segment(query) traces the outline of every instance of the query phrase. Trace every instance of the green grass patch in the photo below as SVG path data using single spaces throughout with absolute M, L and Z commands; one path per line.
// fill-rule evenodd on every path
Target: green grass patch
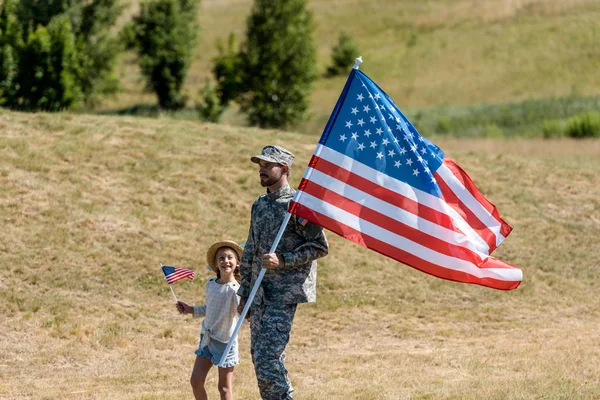
M 534 99 L 504 104 L 487 104 L 467 106 L 445 106 L 415 110 L 409 110 L 405 113 L 422 135 L 448 135 L 456 137 L 513 137 L 517 136 L 534 137 L 562 136 L 567 124 L 574 128 L 568 128 L 568 132 L 578 132 L 574 134 L 568 133 L 570 137 L 587 136 L 594 136 L 594 132 L 599 131 L 597 119 L 591 114 L 580 117 L 572 118 L 586 112 L 600 109 L 600 96 L 583 97 L 578 95 L 559 98 Z

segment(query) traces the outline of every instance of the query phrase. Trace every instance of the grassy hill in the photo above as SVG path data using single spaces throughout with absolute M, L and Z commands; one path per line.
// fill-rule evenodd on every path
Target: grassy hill
M 342 31 L 350 33 L 360 46 L 365 63 L 360 67 L 385 90 L 404 111 L 423 110 L 438 106 L 466 107 L 482 104 L 506 104 L 531 99 L 547 99 L 567 97 L 596 97 L 600 96 L 600 40 L 600 2 L 593 0 L 426 0 L 363 0 L 312 0 L 307 3 L 314 13 L 319 71 L 324 72 L 330 60 L 330 51 Z M 231 31 L 242 41 L 252 0 L 202 0 L 200 13 L 201 37 L 185 88 L 190 98 L 190 107 L 199 97 L 198 92 L 208 77 L 219 39 L 225 40 Z M 118 72 L 125 91 L 115 98 L 106 99 L 99 109 L 106 111 L 125 111 L 137 113 L 157 103 L 154 96 L 143 92 L 143 86 L 133 54 L 124 54 Z M 321 77 L 315 83 L 310 105 L 310 119 L 297 128 L 303 132 L 320 134 L 344 84 L 345 77 L 330 79 Z M 224 116 L 225 123 L 242 124 L 244 120 L 233 111 Z M 138 0 L 128 0 L 124 21 L 134 12 Z M 549 111 L 548 119 L 552 119 L 553 111 Z M 188 113 L 186 117 L 196 117 L 194 113 Z
M 0 399 L 182 399 L 192 397 L 188 385 L 200 324 L 176 313 L 170 293 L 159 268 L 159 262 L 196 269 L 197 280 L 173 285 L 179 299 L 198 304 L 203 301 L 203 285 L 211 275 L 204 267 L 204 251 L 211 242 L 221 238 L 246 239 L 251 201 L 261 193 L 255 166 L 247 159 L 267 143 L 279 143 L 298 155 L 291 181 L 296 186 L 317 140 L 304 134 L 229 127 L 184 121 L 73 115 L 25 114 L 0 111 L 0 217 L 3 224 L 0 254 L 3 270 L 0 279 Z M 442 149 L 465 169 L 515 230 L 495 254 L 498 258 L 524 268 L 524 281 L 517 290 L 506 292 L 440 280 L 384 258 L 329 233 L 331 252 L 319 265 L 318 303 L 300 306 L 289 347 L 288 366 L 299 400 L 349 399 L 600 399 L 600 297 L 596 294 L 600 279 L 600 142 L 563 140 L 462 140 L 433 138 Z M 248 350 L 248 327 L 241 331 L 242 364 L 236 369 L 235 395 L 239 399 L 259 398 Z M 214 371 L 209 378 L 209 396 L 218 398 Z

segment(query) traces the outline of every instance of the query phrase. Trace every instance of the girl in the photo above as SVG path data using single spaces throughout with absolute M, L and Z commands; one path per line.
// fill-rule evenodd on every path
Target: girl
M 195 399 L 207 400 L 207 393 L 204 386 L 208 372 L 213 365 L 218 365 L 226 346 L 237 323 L 239 316 L 236 309 L 239 304 L 239 298 L 236 293 L 239 287 L 239 266 L 242 253 L 242 248 L 235 242 L 227 240 L 217 242 L 210 246 L 206 255 L 208 266 L 216 273 L 216 277 L 209 280 L 206 285 L 206 304 L 201 306 L 190 306 L 182 302 L 176 304 L 177 310 L 182 314 L 193 314 L 194 318 L 205 317 L 202 323 L 199 346 L 195 353 L 197 355 L 190 381 Z M 218 387 L 221 400 L 233 400 L 232 386 L 234 366 L 239 364 L 237 337 L 225 360 L 224 365 L 218 367 L 219 372 Z

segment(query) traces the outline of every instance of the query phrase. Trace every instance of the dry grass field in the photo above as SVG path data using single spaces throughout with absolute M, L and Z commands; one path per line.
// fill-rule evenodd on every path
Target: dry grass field
M 3 227 L 0 236 L 0 399 L 190 399 L 189 380 L 200 323 L 178 315 L 158 263 L 172 264 L 197 270 L 197 280 L 175 283 L 174 290 L 182 301 L 202 304 L 204 283 L 212 275 L 203 267 L 204 250 L 217 238 L 246 239 L 251 201 L 261 193 L 256 168 L 247 159 L 267 143 L 279 143 L 298 154 L 291 184 L 297 184 L 318 138 L 286 132 L 245 129 L 183 121 L 74 115 L 25 114 L 0 111 L 0 218 Z M 523 268 L 525 280 L 517 290 L 506 292 L 440 280 L 391 261 L 329 233 L 331 252 L 319 265 L 318 303 L 300 306 L 288 351 L 288 365 L 298 400 L 445 399 L 600 399 L 600 141 L 466 140 L 431 138 L 469 173 L 515 230 L 495 254 L 499 258 Z M 241 331 L 242 362 L 235 372 L 236 399 L 259 399 L 248 349 L 248 327 Z M 210 398 L 218 398 L 214 371 L 208 382 Z

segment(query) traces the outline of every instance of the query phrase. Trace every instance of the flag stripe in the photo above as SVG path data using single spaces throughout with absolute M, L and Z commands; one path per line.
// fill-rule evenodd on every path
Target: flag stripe
M 454 164 L 452 160 L 445 158 L 444 163 L 436 172 L 435 176 L 442 189 L 443 197 L 449 205 L 456 209 L 490 246 L 490 253 L 498 247 L 506 237 L 501 234 L 502 225 L 473 195 L 473 193 L 464 186 L 462 181 L 455 174 L 456 170 L 452 170 L 446 166 Z M 465 175 L 460 178 L 469 178 Z M 488 202 L 488 205 L 494 206 Z
M 193 279 L 193 275 L 194 274 L 178 272 L 180 273 L 174 273 L 168 276 L 167 279 L 167 280 L 171 282 L 175 282 L 184 278 Z
M 425 246 L 445 255 L 452 256 L 477 264 L 483 262 L 482 255 L 460 245 L 461 243 L 468 243 L 463 235 L 457 235 L 442 228 L 437 229 L 436 225 L 423 221 L 418 221 L 417 216 L 412 216 L 413 222 L 404 223 L 404 212 L 398 209 L 394 210 L 388 205 L 377 203 L 384 203 L 370 198 L 369 194 L 363 193 L 364 201 L 360 203 L 349 199 L 356 196 L 347 193 L 352 190 L 349 186 L 345 192 L 345 197 L 316 183 L 314 174 L 312 184 L 306 185 L 304 193 L 334 205 L 338 208 L 375 225 L 385 227 L 391 232 L 404 237 L 418 244 Z M 438 239 L 437 234 L 443 237 Z M 360 198 L 357 192 L 356 197 Z
M 489 276 L 491 271 L 480 270 L 476 265 L 471 262 L 462 259 L 437 252 L 426 246 L 412 241 L 381 226 L 374 224 L 322 200 L 303 192 L 299 199 L 298 204 L 314 210 L 318 213 L 328 217 L 337 223 L 345 225 L 368 236 L 392 245 L 398 249 L 404 251 L 417 255 L 422 260 L 450 269 L 464 271 L 478 277 Z M 502 273 L 512 280 L 514 273 L 510 270 Z M 500 279 L 502 278 L 492 273 L 491 276 Z M 328 225 L 321 225 L 330 229 Z M 520 270 L 515 270 L 520 274 Z
M 334 167 L 331 170 L 335 177 L 322 173 L 319 169 L 311 173 L 311 183 L 330 189 L 333 193 L 341 198 L 329 202 L 336 205 L 346 198 L 350 200 L 358 206 L 380 211 L 384 215 L 392 218 L 396 221 L 452 244 L 465 247 L 477 252 L 477 249 L 462 232 L 453 226 L 448 216 L 440 213 L 427 207 L 398 195 L 384 188 L 370 191 L 372 183 L 354 175 L 345 170 L 341 170 Z M 301 190 L 316 195 L 310 190 L 311 186 L 304 178 L 300 185 Z M 342 176 L 348 180 L 342 181 L 336 178 Z M 322 167 L 324 161 L 322 159 L 318 167 Z M 370 183 L 362 186 L 362 181 Z M 343 197 L 337 194 L 343 192 Z M 432 214 L 427 218 L 421 218 L 428 215 Z M 435 223 L 439 221 L 443 223 Z
M 384 189 L 388 190 L 397 195 L 402 196 L 430 209 L 449 216 L 457 229 L 466 235 L 479 251 L 486 254 L 490 254 L 488 244 L 480 236 L 462 217 L 456 210 L 448 205 L 443 199 L 417 189 L 405 183 L 369 167 L 347 156 L 327 147 L 319 145 L 315 153 L 315 161 L 310 163 L 314 169 L 321 168 L 318 166 L 320 158 L 334 165 L 338 168 L 342 168 L 351 172 L 355 175 L 377 185 L 377 191 L 371 195 L 377 195 Z M 310 180 L 310 172 L 306 172 L 306 178 Z
M 395 192 L 363 178 L 324 159 L 318 158 L 315 161 L 315 170 L 322 175 L 311 175 L 310 181 L 319 183 L 323 186 L 328 185 L 335 184 L 336 190 L 341 192 L 348 189 L 343 186 L 346 184 L 361 191 L 361 194 L 370 193 L 375 198 L 387 203 L 391 204 L 425 220 L 436 223 L 446 229 L 460 231 L 453 226 L 452 220 L 448 215 L 420 203 L 401 194 Z M 333 178 L 336 180 L 330 183 L 327 180 Z M 336 185 L 334 182 L 340 182 Z
M 479 236 L 483 240 L 488 244 L 490 254 L 496 249 L 496 237 L 492 231 L 473 213 L 471 209 L 464 204 L 449 187 L 443 177 L 436 172 L 434 175 L 441 189 L 444 201 L 458 213 L 473 229 Z
M 442 165 L 438 171 L 452 190 L 473 212 L 483 222 L 490 228 L 498 238 L 495 246 L 499 246 L 506 237 L 512 231 L 512 227 L 505 222 L 500 216 L 496 206 L 486 199 L 476 186 L 468 174 L 453 161 L 447 157 L 445 157 Z
M 361 223 L 360 230 L 341 222 L 336 219 L 321 213 L 313 207 L 294 203 L 294 214 L 301 216 L 321 225 L 343 237 L 370 249 L 434 276 L 448 280 L 482 285 L 502 290 L 510 290 L 515 288 L 519 285 L 522 278 L 521 270 L 515 268 L 502 266 L 502 268 L 479 268 L 472 266 L 466 269 L 450 268 L 448 264 L 443 265 L 418 257 L 412 253 L 366 233 Z M 489 256 L 485 263 L 498 264 L 504 263 Z M 344 217 L 345 222 L 350 221 Z

